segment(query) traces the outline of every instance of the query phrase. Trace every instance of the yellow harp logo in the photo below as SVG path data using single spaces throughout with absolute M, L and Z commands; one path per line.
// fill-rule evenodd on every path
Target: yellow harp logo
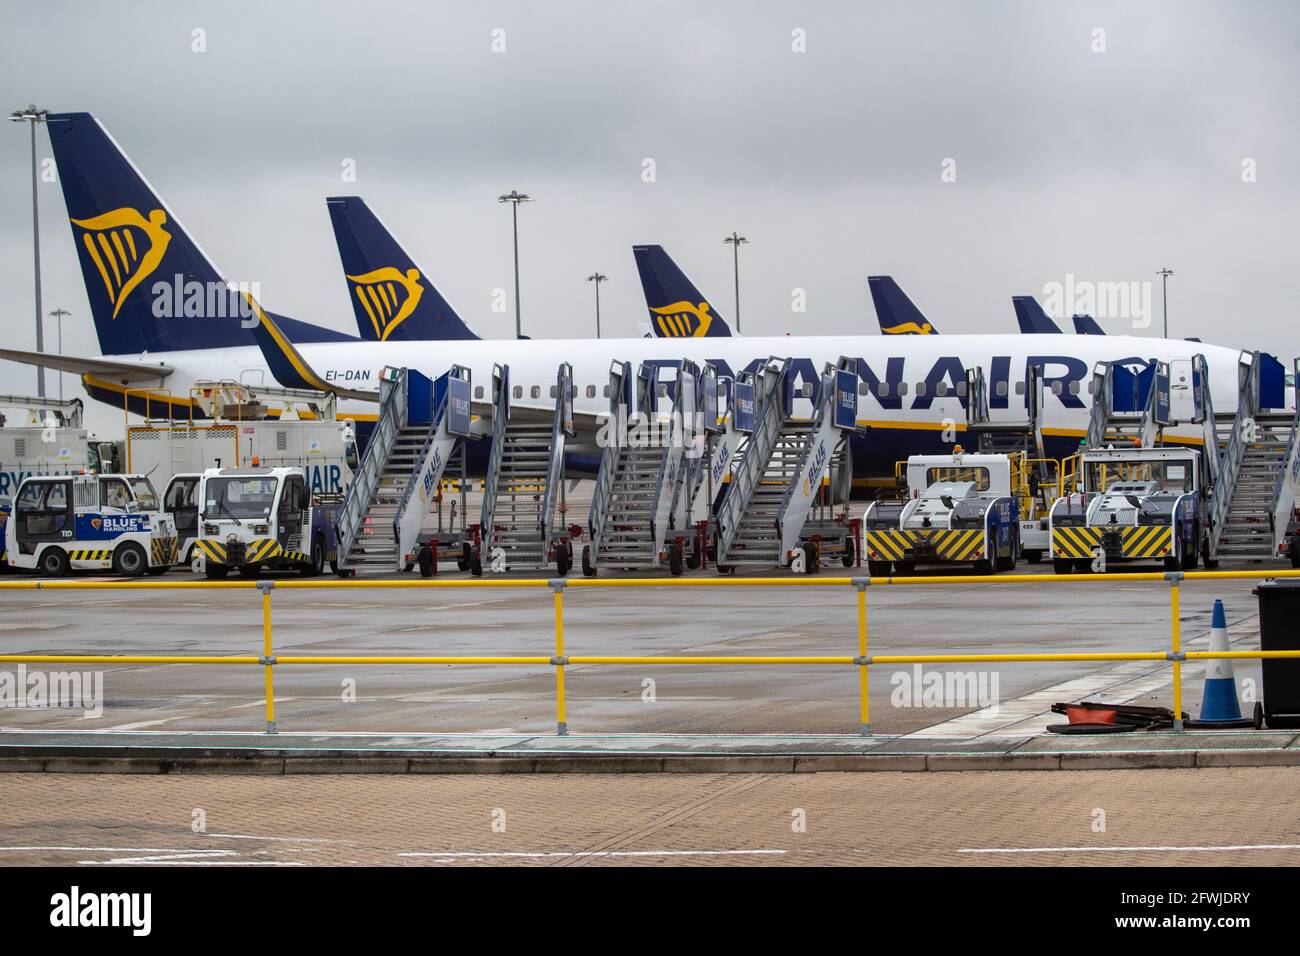
M 661 337 L 705 337 L 713 319 L 708 302 L 701 302 L 696 305 L 684 300 L 663 307 L 649 309 Z
M 163 227 L 167 216 L 162 209 L 151 210 L 147 219 L 136 209 L 124 207 L 88 219 L 71 219 L 72 223 L 81 228 L 83 245 L 101 277 L 108 296 L 114 307 L 112 317 L 116 317 L 127 297 L 162 261 L 172 236 Z
M 930 323 L 919 324 L 913 321 L 909 321 L 890 327 L 882 327 L 882 333 L 893 335 L 897 334 L 912 335 L 927 335 L 932 334 L 933 329 Z
M 385 267 L 361 275 L 345 277 L 353 284 L 353 292 L 373 324 L 377 339 L 384 342 L 391 332 L 414 312 L 424 291 L 418 270 L 411 268 L 404 273 L 393 267 Z

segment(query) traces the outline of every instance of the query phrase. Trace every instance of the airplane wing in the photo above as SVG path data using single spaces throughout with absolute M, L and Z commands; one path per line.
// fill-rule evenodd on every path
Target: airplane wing
M 39 366 L 77 374 L 88 374 L 121 382 L 138 382 L 164 379 L 173 372 L 172 368 L 162 363 L 154 364 L 116 360 L 99 357 L 88 358 L 12 349 L 0 349 L 0 358 L 25 364 Z

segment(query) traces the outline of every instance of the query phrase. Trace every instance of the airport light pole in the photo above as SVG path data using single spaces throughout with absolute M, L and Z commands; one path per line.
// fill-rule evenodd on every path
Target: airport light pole
M 524 202 L 532 201 L 528 195 L 519 193 L 516 189 L 509 193 L 498 197 L 498 202 L 503 203 L 508 202 L 512 204 L 512 212 L 514 255 L 514 268 L 516 311 L 516 338 L 522 338 L 520 306 L 519 261 L 517 215 L 519 205 Z
M 1164 333 L 1164 338 L 1168 338 L 1167 298 L 1167 278 L 1175 273 L 1166 267 L 1161 267 L 1163 268 L 1155 274 L 1162 276 L 1162 302 Z
M 601 336 L 600 329 L 600 302 L 599 293 L 600 283 L 608 280 L 608 276 L 601 274 L 598 271 L 587 277 L 587 281 L 595 282 L 596 330 L 596 336 L 599 340 Z
M 36 124 L 46 121 L 47 110 L 30 105 L 26 108 L 13 111 L 8 118 L 12 122 L 28 122 L 30 127 L 31 147 L 33 238 L 35 287 L 36 349 L 37 353 L 44 352 L 43 320 L 42 315 L 38 204 L 37 191 L 38 178 L 35 128 Z M 38 397 L 45 397 L 45 366 L 36 366 Z
M 740 245 L 749 243 L 746 237 L 740 236 L 734 230 L 731 236 L 725 238 L 724 243 L 733 245 L 734 286 L 735 292 L 735 310 L 736 330 L 739 334 L 741 328 L 739 299 L 738 254 Z
M 58 354 L 62 357 L 62 321 L 63 317 L 71 314 L 70 312 L 61 308 L 57 308 L 49 313 L 49 315 L 56 318 L 57 324 L 57 344 Z M 63 401 L 64 397 L 63 386 L 63 372 L 61 368 L 58 372 L 59 390 L 59 400 Z

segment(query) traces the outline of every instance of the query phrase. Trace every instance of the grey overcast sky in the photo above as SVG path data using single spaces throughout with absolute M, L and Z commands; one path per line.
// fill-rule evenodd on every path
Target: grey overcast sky
M 0 56 L 5 105 L 95 112 L 229 278 L 257 282 L 268 308 L 347 331 L 355 329 L 323 199 L 339 193 L 364 195 L 468 322 L 486 338 L 512 334 L 512 312 L 492 312 L 493 289 L 512 290 L 509 211 L 494 197 L 516 187 L 537 198 L 520 212 L 524 331 L 540 339 L 593 333 L 592 270 L 611 277 L 601 291 L 604 334 L 638 335 L 645 310 L 630 246 L 661 242 L 729 320 L 733 318 L 731 253 L 721 240 L 735 228 L 751 239 L 740 262 L 744 333 L 877 333 L 865 276 L 889 272 L 944 332 L 1006 332 L 1015 328 L 1010 299 L 1066 280 L 1152 282 L 1158 335 L 1160 266 L 1170 266 L 1170 334 L 1295 356 L 1300 151 L 1300 5 L 1287 2 L 606 2 L 600 3 L 172 2 L 7 4 Z M 3 344 L 28 349 L 34 344 L 28 141 L 25 128 L 9 124 L 0 136 L 0 274 L 5 292 Z M 44 308 L 66 308 L 65 352 L 98 353 L 58 185 L 40 185 Z M 34 390 L 32 371 L 3 363 L 4 392 Z M 792 289 L 806 289 L 807 312 L 792 311 Z M 356 160 L 356 182 L 341 181 L 344 159 Z M 1113 334 L 1132 330 L 1129 320 L 1102 320 Z M 941 181 L 945 159 L 955 160 L 956 182 Z M 492 52 L 493 30 L 505 30 L 505 52 Z M 642 182 L 643 160 L 655 160 L 655 182 Z M 193 52 L 195 29 L 204 31 L 207 52 Z M 794 51 L 794 30 L 804 30 L 806 52 Z

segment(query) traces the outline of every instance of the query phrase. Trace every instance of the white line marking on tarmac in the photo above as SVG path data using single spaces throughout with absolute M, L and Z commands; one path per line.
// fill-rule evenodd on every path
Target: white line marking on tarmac
M 1155 693 L 1172 684 L 1172 672 L 1167 664 L 1148 661 L 1120 662 L 1086 675 L 1034 691 L 1013 700 L 966 714 L 925 728 L 920 733 L 929 736 L 953 738 L 970 738 L 996 733 L 1014 735 L 1044 734 L 1048 725 L 1064 722 L 1063 716 L 1050 712 L 1051 704 L 1060 701 L 1078 701 L 1097 696 L 1109 696 L 1119 703 L 1127 703 Z M 1235 650 L 1258 640 L 1258 628 L 1250 625 L 1253 614 L 1234 623 L 1238 633 L 1231 643 Z M 1193 686 L 1204 674 L 1204 666 L 1184 665 L 1184 687 Z M 1185 642 L 1185 649 L 1200 649 L 1201 644 L 1208 644 L 1208 630 Z
M 219 833 L 205 834 L 210 838 L 252 840 L 282 842 L 296 842 L 352 845 L 349 841 L 342 841 L 326 838 L 285 837 Z
M 149 727 L 161 725 L 182 718 L 179 716 L 160 719 L 141 721 L 101 728 L 99 732 L 127 732 Z
M 672 850 L 637 851 L 539 851 L 535 852 L 475 851 L 452 852 L 412 851 L 398 853 L 398 857 L 413 857 L 443 859 L 505 859 L 522 858 L 529 859 L 584 858 L 689 857 L 749 856 L 754 855 L 785 855 L 788 851 L 780 849 L 755 849 L 749 850 Z
M 1300 850 L 1300 844 L 1248 844 L 1244 845 L 1200 846 L 1121 846 L 1099 847 L 1045 847 L 1023 848 L 962 848 L 956 852 L 971 854 L 1023 854 L 1070 853 L 1145 852 L 1225 852 L 1267 850 Z

